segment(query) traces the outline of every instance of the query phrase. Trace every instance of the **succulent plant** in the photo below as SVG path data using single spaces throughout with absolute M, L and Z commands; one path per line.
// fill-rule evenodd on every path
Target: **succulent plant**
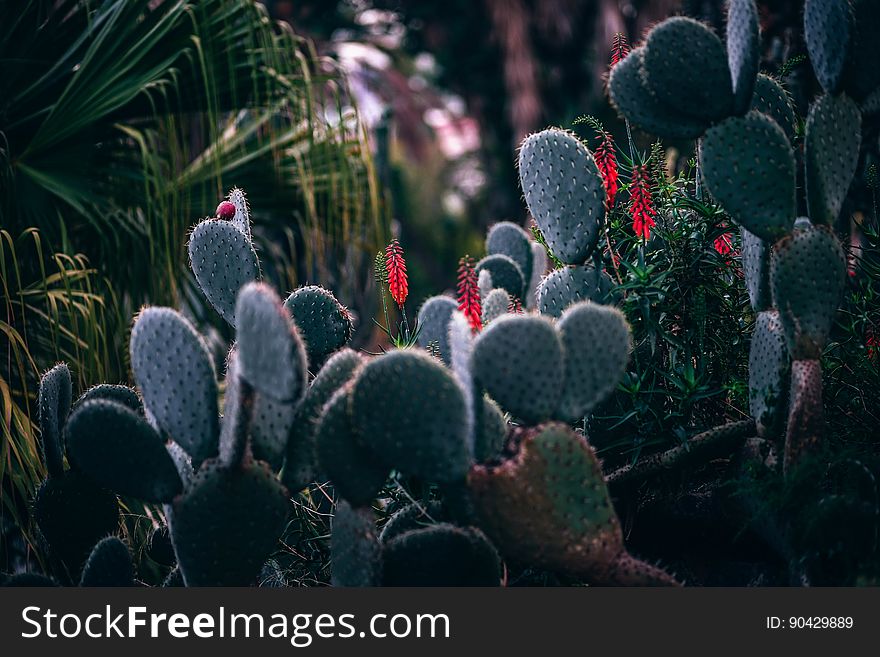
M 620 298 L 614 291 L 614 282 L 604 270 L 598 269 L 592 264 L 587 265 L 566 267 L 555 270 L 542 279 L 537 290 L 537 308 L 541 313 L 558 318 L 566 308 L 580 301 L 588 300 L 600 304 L 613 304 Z
M 486 298 L 482 300 L 482 325 L 487 325 L 493 320 L 507 313 L 512 299 L 504 288 L 497 288 L 492 290 Z
M 503 220 L 492 225 L 487 233 L 486 244 L 486 251 L 489 256 L 499 254 L 508 256 L 518 265 L 522 274 L 524 281 L 529 282 L 532 277 L 533 264 L 534 256 L 529 235 L 521 227 L 514 223 Z
M 331 292 L 319 286 L 311 285 L 298 288 L 287 299 L 284 304 L 292 316 L 305 342 L 309 364 L 317 371 L 329 355 L 345 346 L 351 339 L 353 332 L 353 323 L 349 312 L 336 298 Z
M 125 543 L 116 537 L 107 537 L 96 544 L 89 557 L 83 570 L 79 586 L 88 587 L 129 587 L 134 586 L 134 569 L 130 552 Z

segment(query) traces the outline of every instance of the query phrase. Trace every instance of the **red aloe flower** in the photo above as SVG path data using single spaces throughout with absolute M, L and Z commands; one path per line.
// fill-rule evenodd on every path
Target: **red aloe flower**
M 878 348 L 880 348 L 880 340 L 872 327 L 868 327 L 866 331 L 866 340 L 867 354 L 870 361 L 875 362 L 878 354 Z
M 727 256 L 726 260 L 729 260 L 729 256 L 733 254 L 732 241 L 732 235 L 730 232 L 726 232 L 714 239 L 714 248 L 721 256 Z
M 615 144 L 611 134 L 603 131 L 597 138 L 600 142 L 600 144 L 593 153 L 594 159 L 604 182 L 606 193 L 605 206 L 607 211 L 613 207 L 618 189 L 618 166 L 615 149 Z
M 511 299 L 508 306 L 508 313 L 523 314 L 522 303 L 519 297 L 514 296 Z
M 616 32 L 613 37 L 611 52 L 611 66 L 612 68 L 629 54 L 630 50 L 627 40 L 624 34 L 620 32 Z
M 647 241 L 650 237 L 650 231 L 655 225 L 656 210 L 654 206 L 650 188 L 650 181 L 647 164 L 634 166 L 630 188 L 630 202 L 629 209 L 633 222 L 633 228 L 636 235 Z
M 458 270 L 458 285 L 457 289 L 459 302 L 458 309 L 463 312 L 474 332 L 479 331 L 482 327 L 482 313 L 478 277 L 474 267 L 474 259 L 466 255 L 460 259 Z
M 386 248 L 386 270 L 389 288 L 392 297 L 399 307 L 402 307 L 408 295 L 408 285 L 406 267 L 402 248 L 395 237 Z

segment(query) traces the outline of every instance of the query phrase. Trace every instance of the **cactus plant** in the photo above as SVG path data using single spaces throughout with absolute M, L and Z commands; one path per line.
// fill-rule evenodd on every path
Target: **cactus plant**
M 614 291 L 614 282 L 606 272 L 591 265 L 565 267 L 555 270 L 542 279 L 537 290 L 537 308 L 541 313 L 558 318 L 566 308 L 580 301 L 588 300 L 601 304 L 615 303 L 619 298 Z
M 320 286 L 312 285 L 298 288 L 283 303 L 292 316 L 305 342 L 309 364 L 317 371 L 329 355 L 345 346 L 353 335 L 353 323 L 349 312 L 336 298 L 331 292 Z
M 503 220 L 492 225 L 487 233 L 486 244 L 486 251 L 488 255 L 502 254 L 510 257 L 519 267 L 525 282 L 530 281 L 532 277 L 533 261 L 533 253 L 529 236 L 521 227 L 514 223 Z
M 98 543 L 92 551 L 83 570 L 79 586 L 88 587 L 130 587 L 134 585 L 134 570 L 130 552 L 125 543 L 116 537 L 107 537 Z

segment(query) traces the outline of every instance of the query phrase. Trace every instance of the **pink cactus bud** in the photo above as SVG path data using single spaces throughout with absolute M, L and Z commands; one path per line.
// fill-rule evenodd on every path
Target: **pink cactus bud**
M 218 206 L 216 210 L 216 215 L 217 219 L 230 220 L 235 216 L 236 209 L 234 204 L 229 201 L 223 201 Z

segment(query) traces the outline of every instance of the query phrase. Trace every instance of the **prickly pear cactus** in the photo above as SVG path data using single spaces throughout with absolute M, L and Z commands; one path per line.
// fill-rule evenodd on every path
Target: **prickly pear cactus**
M 116 537 L 107 537 L 99 542 L 92 551 L 84 567 L 80 581 L 80 587 L 129 587 L 134 586 L 134 568 L 129 550 L 125 543 Z
M 439 346 L 440 356 L 447 365 L 451 362 L 451 352 L 448 339 L 448 328 L 450 320 L 457 307 L 456 301 L 448 296 L 435 296 L 425 300 L 418 313 L 418 325 L 420 329 L 418 337 L 418 344 L 425 349 L 432 341 Z M 487 276 L 491 276 L 487 270 L 483 270 Z
M 309 364 L 316 371 L 321 367 L 329 355 L 345 346 L 353 335 L 353 322 L 348 311 L 331 292 L 320 286 L 312 285 L 299 288 L 288 297 L 284 304 L 285 308 L 290 312 L 305 342 Z
M 372 509 L 368 507 L 355 508 L 343 499 L 337 505 L 331 526 L 331 584 L 336 587 L 367 587 L 380 585 L 382 576 L 382 549 L 376 535 L 375 524 Z
M 614 282 L 605 271 L 597 269 L 592 264 L 575 267 L 565 267 L 553 271 L 542 280 L 537 289 L 537 309 L 543 314 L 558 318 L 566 308 L 580 301 L 588 300 L 601 304 L 617 303 L 618 297 L 614 291 Z
M 43 456 L 48 473 L 52 476 L 59 476 L 63 474 L 62 429 L 67 419 L 71 407 L 72 397 L 72 384 L 70 372 L 65 363 L 60 363 L 42 375 L 40 383 L 38 397 L 38 420 L 41 431 Z
M 769 277 L 770 249 L 768 243 L 742 227 L 741 232 L 741 241 L 742 267 L 751 305 L 757 313 L 772 308 L 772 298 Z
M 486 298 L 482 302 L 482 323 L 485 326 L 495 319 L 506 314 L 511 303 L 511 299 L 506 290 L 502 288 L 497 288 L 492 290 Z
M 756 80 L 750 109 L 764 113 L 775 121 L 784 131 L 789 141 L 793 142 L 796 136 L 796 117 L 788 94 L 779 82 L 766 74 L 759 74 Z
M 492 285 L 494 289 L 503 288 L 510 295 L 521 299 L 524 293 L 526 280 L 518 264 L 511 258 L 501 253 L 487 256 L 479 261 L 475 268 L 478 275 L 483 271 L 488 271 L 491 276 Z
M 852 13 L 849 3 L 845 0 L 806 0 L 804 7 L 804 35 L 810 60 L 819 82 L 828 93 L 837 93 L 842 85 L 849 41 L 852 30 Z
M 488 232 L 486 242 L 486 250 L 489 255 L 501 254 L 510 257 L 519 267 L 525 281 L 528 282 L 532 276 L 533 254 L 528 234 L 517 224 L 507 221 L 502 221 L 492 225 Z
M 760 38 L 758 12 L 754 0 L 729 0 L 726 30 L 726 40 L 727 58 L 734 98 L 733 111 L 738 114 L 743 114 L 748 110 L 752 100 L 754 88 L 760 65 Z
M 781 433 L 788 403 L 787 387 L 790 371 L 790 359 L 786 346 L 778 310 L 763 310 L 757 314 L 755 329 L 751 339 L 749 362 L 749 392 L 750 414 L 755 419 L 758 435 L 762 437 L 773 439 L 778 437 Z
M 121 404 L 138 414 L 143 415 L 143 405 L 136 391 L 128 386 L 111 384 L 99 384 L 90 388 L 83 393 L 77 401 L 77 405 L 93 399 L 103 399 L 116 402 Z

